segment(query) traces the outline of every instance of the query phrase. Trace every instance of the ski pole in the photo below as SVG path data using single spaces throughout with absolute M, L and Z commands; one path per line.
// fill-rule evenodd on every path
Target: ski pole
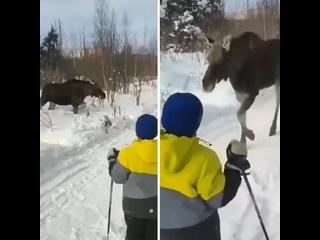
M 255 198 L 250 184 L 247 176 L 247 172 L 246 174 L 243 170 L 242 174 L 248 189 L 250 195 L 255 208 L 257 214 L 263 231 L 266 239 L 269 240 L 269 238 L 262 218 L 257 204 Z
M 113 180 L 111 179 L 110 187 L 109 202 L 108 217 L 107 235 L 107 240 L 109 240 L 110 227 L 111 211 L 112 201 L 113 185 Z

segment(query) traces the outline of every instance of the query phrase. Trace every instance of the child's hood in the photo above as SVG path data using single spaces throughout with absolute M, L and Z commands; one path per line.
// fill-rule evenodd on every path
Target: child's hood
M 199 139 L 196 137 L 191 138 L 183 137 L 178 137 L 174 135 L 168 134 L 162 134 L 160 142 L 160 170 L 168 173 L 176 173 L 183 169 L 189 160 L 190 159 L 189 155 L 192 150 L 192 148 L 199 145 Z
M 157 163 L 157 159 L 158 155 L 157 151 L 158 147 L 157 140 L 140 140 L 138 139 L 134 141 L 132 146 L 135 151 L 140 157 L 143 161 L 150 163 Z

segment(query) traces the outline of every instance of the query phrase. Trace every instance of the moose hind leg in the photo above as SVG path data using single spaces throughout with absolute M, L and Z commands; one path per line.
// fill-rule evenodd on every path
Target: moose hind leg
M 40 101 L 40 111 L 43 107 L 47 102 Z
M 74 114 L 78 114 L 78 110 L 79 106 L 78 104 L 74 104 L 73 107 L 73 112 Z
M 241 101 L 241 106 L 237 113 L 237 117 L 241 127 L 241 137 L 240 141 L 243 143 L 246 143 L 246 138 L 248 138 L 252 141 L 255 139 L 255 135 L 253 131 L 247 128 L 246 121 L 246 113 L 247 111 L 252 105 L 255 100 L 256 95 L 247 95 L 236 93 L 237 98 L 240 103 Z
M 48 101 L 47 100 L 45 96 L 44 98 L 43 94 L 40 98 L 40 111 L 43 107 L 44 106 L 46 105 Z
M 56 105 L 55 103 L 51 102 L 49 102 L 49 106 L 48 110 L 54 110 Z
M 276 84 L 275 86 L 276 96 L 276 106 L 274 116 L 271 127 L 270 128 L 269 136 L 274 136 L 276 134 L 277 124 L 278 115 L 280 106 L 280 84 Z

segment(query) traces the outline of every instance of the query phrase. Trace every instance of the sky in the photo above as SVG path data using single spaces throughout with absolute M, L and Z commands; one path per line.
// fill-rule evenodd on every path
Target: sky
M 246 2 L 248 1 L 244 0 L 226 0 L 226 11 L 235 11 L 240 9 L 244 9 L 245 5 L 246 7 Z M 249 6 L 253 4 L 256 0 L 249 0 Z
M 79 34 L 83 27 L 88 37 L 93 30 L 94 8 L 95 0 L 40 0 L 40 36 L 45 36 L 50 29 L 51 24 L 60 17 L 63 27 L 63 31 L 68 44 L 71 39 L 71 34 Z M 106 0 L 111 8 L 113 6 L 118 14 L 118 21 L 121 25 L 122 12 L 127 11 L 131 24 L 131 31 L 137 34 L 138 41 L 142 42 L 145 25 L 147 25 L 149 35 L 154 36 L 157 31 L 157 27 L 158 9 L 157 11 L 158 0 Z M 247 0 L 226 0 L 226 11 L 233 11 L 240 8 L 242 8 Z M 252 3 L 254 0 L 250 0 Z
M 40 0 L 40 36 L 45 36 L 50 29 L 51 24 L 60 17 L 67 42 L 70 41 L 70 35 L 73 33 L 79 34 L 84 26 L 85 31 L 88 36 L 93 30 L 94 8 L 95 0 Z M 140 40 L 142 41 L 145 25 L 147 25 L 149 36 L 154 36 L 157 32 L 157 0 L 106 0 L 110 7 L 110 8 L 114 7 L 118 15 L 118 21 L 121 27 L 123 11 L 127 11 L 131 25 L 131 31 L 136 33 L 138 37 L 141 36 Z

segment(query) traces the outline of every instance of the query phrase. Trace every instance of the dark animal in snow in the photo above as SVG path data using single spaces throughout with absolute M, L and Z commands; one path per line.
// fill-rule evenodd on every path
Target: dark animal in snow
M 274 86 L 276 94 L 276 105 L 273 120 L 269 132 L 269 136 L 275 135 L 277 127 L 277 121 L 280 104 L 280 39 L 275 39 L 263 40 L 256 34 L 252 32 L 245 32 L 237 37 L 230 35 L 225 36 L 222 40 L 216 41 L 204 35 L 200 37 L 205 39 L 210 46 L 210 51 L 208 55 L 208 60 L 209 64 L 202 81 L 202 85 L 203 91 L 209 93 L 213 91 L 216 85 L 223 80 L 225 81 L 229 80 L 236 94 L 237 100 L 242 104 L 237 113 L 238 120 L 241 126 L 241 142 L 246 142 L 246 137 L 254 141 L 255 135 L 253 131 L 246 126 L 246 113 L 252 105 L 259 94 L 260 90 Z
M 103 90 L 99 87 L 97 83 L 90 81 L 84 81 L 73 79 L 71 79 L 63 83 L 49 83 L 44 86 L 42 90 L 42 94 L 40 100 L 40 110 L 48 102 L 50 102 L 49 110 L 53 110 L 56 104 L 63 106 L 72 105 L 74 114 L 78 114 L 78 107 L 82 104 L 85 97 L 89 96 L 93 97 L 97 97 L 101 99 L 105 99 L 106 95 Z

